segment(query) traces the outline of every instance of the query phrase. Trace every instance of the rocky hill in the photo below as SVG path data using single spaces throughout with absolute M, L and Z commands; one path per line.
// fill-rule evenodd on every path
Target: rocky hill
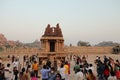
M 36 40 L 34 42 L 28 43 L 23 43 L 19 41 L 6 40 L 8 39 L 2 34 L 0 34 L 0 47 L 4 47 L 3 46 L 8 48 L 9 47 L 25 47 L 23 46 L 28 47 L 40 47 L 40 41 Z

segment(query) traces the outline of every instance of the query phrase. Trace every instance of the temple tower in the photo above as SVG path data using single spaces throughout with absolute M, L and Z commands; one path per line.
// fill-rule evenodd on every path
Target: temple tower
M 64 43 L 63 35 L 60 26 L 59 28 L 59 24 L 56 25 L 56 27 L 51 27 L 49 23 L 47 27 L 45 30 L 44 35 L 43 34 L 41 40 L 40 38 L 41 42 L 41 47 L 44 52 L 53 52 L 51 53 L 55 52 L 58 52 L 63 51 Z

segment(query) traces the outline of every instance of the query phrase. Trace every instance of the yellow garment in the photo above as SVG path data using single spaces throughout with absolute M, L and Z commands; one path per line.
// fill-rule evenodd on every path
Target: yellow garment
M 69 66 L 68 65 L 64 65 L 65 70 L 65 74 L 68 74 Z

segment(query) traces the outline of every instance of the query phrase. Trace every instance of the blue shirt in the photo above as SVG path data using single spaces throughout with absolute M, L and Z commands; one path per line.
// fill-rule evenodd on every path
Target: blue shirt
M 48 73 L 50 71 L 50 67 L 49 69 L 41 69 L 42 79 L 48 79 L 49 78 Z

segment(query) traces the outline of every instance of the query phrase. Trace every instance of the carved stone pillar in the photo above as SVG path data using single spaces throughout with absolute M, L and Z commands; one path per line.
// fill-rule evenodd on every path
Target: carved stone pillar
M 59 46 L 58 42 L 60 41 L 56 40 L 56 45 L 55 49 L 56 47 L 56 52 L 58 52 Z
M 45 48 L 47 53 L 48 51 L 48 46 L 49 48 L 48 41 L 49 40 L 45 40 Z

